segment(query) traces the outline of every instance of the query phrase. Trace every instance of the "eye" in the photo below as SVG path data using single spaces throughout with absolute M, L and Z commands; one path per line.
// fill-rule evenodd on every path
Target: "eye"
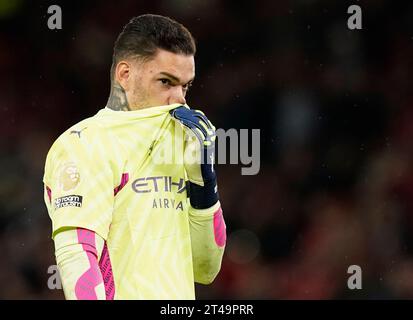
M 164 78 L 159 80 L 163 85 L 169 85 L 167 86 L 171 85 L 171 81 L 168 79 Z
M 190 83 L 188 83 L 183 86 L 183 89 L 186 91 L 188 91 L 191 86 L 192 86 L 192 82 Z

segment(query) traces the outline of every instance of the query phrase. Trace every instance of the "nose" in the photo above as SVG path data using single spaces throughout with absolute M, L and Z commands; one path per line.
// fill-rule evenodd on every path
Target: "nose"
M 168 104 L 173 104 L 177 103 L 182 104 L 186 104 L 186 101 L 184 92 L 181 86 L 176 86 L 172 91 L 170 97 L 169 95 L 169 99 Z

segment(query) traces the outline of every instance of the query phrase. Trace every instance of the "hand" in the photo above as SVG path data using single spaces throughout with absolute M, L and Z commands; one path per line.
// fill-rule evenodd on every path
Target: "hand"
M 184 164 L 190 183 L 190 197 L 191 203 L 195 208 L 200 207 L 207 208 L 215 204 L 218 200 L 218 196 L 216 178 L 216 173 L 214 169 L 215 145 L 215 128 L 207 118 L 202 111 L 191 109 L 185 106 L 181 106 L 170 111 L 171 116 L 182 124 L 186 133 L 184 157 Z

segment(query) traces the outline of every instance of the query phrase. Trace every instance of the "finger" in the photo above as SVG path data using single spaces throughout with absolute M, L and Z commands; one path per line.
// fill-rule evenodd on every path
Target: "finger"
M 196 116 L 199 118 L 204 122 L 209 129 L 212 129 L 212 126 L 210 122 L 206 116 L 202 113 L 198 113 L 197 111 Z

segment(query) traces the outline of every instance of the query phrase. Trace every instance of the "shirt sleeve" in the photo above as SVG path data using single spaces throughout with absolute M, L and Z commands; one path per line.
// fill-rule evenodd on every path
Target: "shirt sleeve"
M 69 300 L 106 300 L 106 294 L 102 274 L 98 262 L 102 253 L 104 241 L 100 236 L 89 230 L 78 228 L 69 228 L 60 230 L 56 235 L 54 240 L 55 244 L 55 251 L 56 259 L 63 287 L 65 298 Z
M 209 284 L 213 282 L 220 270 L 226 243 L 226 228 L 219 200 L 215 205 L 207 209 L 196 209 L 190 206 L 189 213 L 190 230 L 195 282 L 203 284 Z
M 52 239 L 58 230 L 65 227 L 78 227 L 94 231 L 106 240 L 112 219 L 114 196 L 114 174 L 110 164 L 110 151 L 105 148 L 105 135 L 102 129 L 85 127 L 79 135 L 76 130 L 66 132 L 58 139 L 49 151 L 46 161 L 44 179 L 44 198 L 52 224 Z

